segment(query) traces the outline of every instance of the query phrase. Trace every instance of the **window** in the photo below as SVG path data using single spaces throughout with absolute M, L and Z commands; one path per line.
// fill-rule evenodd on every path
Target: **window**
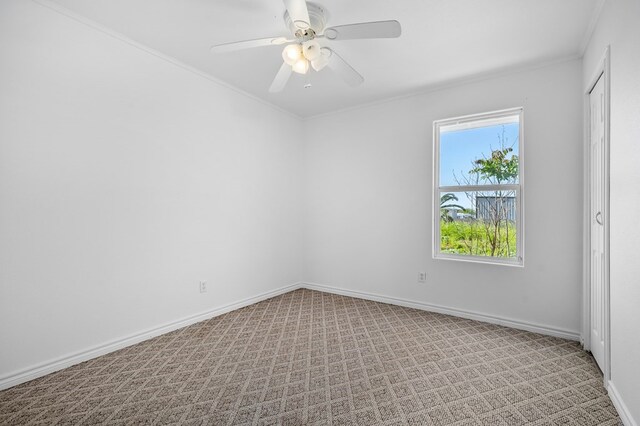
M 523 162 L 522 156 L 523 136 L 523 108 L 436 121 L 434 127 L 434 258 L 463 260 L 511 265 L 523 265 L 523 196 L 522 192 Z

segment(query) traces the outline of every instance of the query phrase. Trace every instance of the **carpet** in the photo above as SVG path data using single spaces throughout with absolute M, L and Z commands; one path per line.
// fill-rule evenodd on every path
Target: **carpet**
M 301 289 L 207 320 L 71 367 L 0 392 L 0 425 L 142 425 L 146 424 L 221 425 L 620 425 L 620 420 L 602 384 L 602 376 L 592 357 L 575 342 L 490 324 L 376 302 Z

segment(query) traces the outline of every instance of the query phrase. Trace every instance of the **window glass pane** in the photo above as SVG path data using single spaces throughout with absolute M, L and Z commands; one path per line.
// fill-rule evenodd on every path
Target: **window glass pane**
M 517 215 L 516 190 L 503 190 L 501 191 L 484 191 L 440 193 L 440 253 L 455 254 L 504 258 L 517 258 L 516 221 Z
M 512 116 L 505 123 L 495 124 L 496 120 L 480 121 L 467 126 L 476 126 L 471 128 L 467 128 L 459 126 L 445 126 L 440 129 L 440 186 L 503 184 L 518 184 L 519 166 L 519 115 Z

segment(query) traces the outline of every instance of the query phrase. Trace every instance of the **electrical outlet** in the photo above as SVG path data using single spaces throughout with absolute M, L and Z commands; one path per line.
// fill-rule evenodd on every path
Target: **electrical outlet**
M 205 281 L 200 281 L 199 284 L 200 293 L 203 293 L 207 291 L 207 282 Z
M 426 272 L 419 272 L 418 275 L 418 282 L 421 283 L 426 283 L 427 277 L 427 276 Z

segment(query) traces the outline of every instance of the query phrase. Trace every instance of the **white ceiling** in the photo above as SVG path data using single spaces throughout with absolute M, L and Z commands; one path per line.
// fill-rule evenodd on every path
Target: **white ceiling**
M 366 78 L 364 84 L 356 88 L 349 87 L 328 69 L 302 76 L 294 74 L 283 92 L 271 95 L 268 89 L 281 64 L 281 45 L 215 55 L 208 50 L 214 44 L 256 38 L 289 35 L 282 18 L 285 9 L 282 0 L 53 0 L 71 11 L 153 49 L 209 74 L 244 91 L 303 117 L 307 117 L 413 92 L 456 80 L 580 55 L 600 0 L 316 0 L 329 12 L 329 26 L 360 22 L 395 19 L 402 24 L 402 37 L 395 39 L 360 40 L 326 42 Z M 313 85 L 310 89 L 302 88 L 307 81 Z

